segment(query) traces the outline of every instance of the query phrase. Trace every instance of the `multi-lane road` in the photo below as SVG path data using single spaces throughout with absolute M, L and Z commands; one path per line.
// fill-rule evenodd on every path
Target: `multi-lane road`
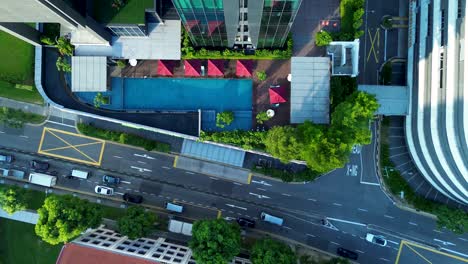
M 0 167 L 11 167 L 28 171 L 28 161 L 35 158 L 48 161 L 51 165 L 51 171 L 55 171 L 59 177 L 58 188 L 83 193 L 93 193 L 96 185 L 101 183 L 100 177 L 104 174 L 112 174 L 122 177 L 123 183 L 115 187 L 117 200 L 126 192 L 138 193 L 144 196 L 147 203 L 157 207 L 163 207 L 164 202 L 176 200 L 180 203 L 185 204 L 187 209 L 183 216 L 195 219 L 219 217 L 230 219 L 241 216 L 257 220 L 258 229 L 285 237 L 335 254 L 337 247 L 344 247 L 359 253 L 359 263 L 394 263 L 400 254 L 401 241 L 413 241 L 431 248 L 439 249 L 456 257 L 468 257 L 468 236 L 457 236 L 446 230 L 437 230 L 434 219 L 396 207 L 381 189 L 376 173 L 374 144 L 356 148 L 345 168 L 333 171 L 311 183 L 289 184 L 266 178 L 255 176 L 251 178 L 250 184 L 226 181 L 215 177 L 175 168 L 173 163 L 177 156 L 145 151 L 135 148 L 87 138 L 75 135 L 76 131 L 73 127 L 47 123 L 43 126 L 26 126 L 21 129 L 16 129 L 0 127 L 0 152 L 11 153 L 16 156 L 16 161 L 10 165 L 0 164 Z M 259 214 L 264 211 L 285 219 L 283 227 L 272 226 L 259 220 Z M 368 243 L 364 238 L 367 232 L 384 235 L 389 243 L 385 248 Z M 80 168 L 91 171 L 93 175 L 88 180 L 66 179 L 72 168 Z M 320 221 L 326 217 L 331 225 L 323 226 Z

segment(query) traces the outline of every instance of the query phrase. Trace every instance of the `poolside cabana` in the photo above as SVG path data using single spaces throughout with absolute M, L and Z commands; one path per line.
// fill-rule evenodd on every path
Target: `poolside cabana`
M 252 76 L 253 62 L 252 60 L 239 60 L 237 61 L 236 70 L 236 75 L 239 77 L 250 77 Z
M 216 77 L 217 76 L 224 76 L 224 60 L 208 60 L 208 76 Z
M 162 76 L 173 76 L 174 62 L 169 60 L 159 60 L 157 66 L 157 75 Z
M 270 87 L 269 90 L 270 104 L 276 104 L 283 103 L 287 102 L 286 97 L 287 99 L 287 93 L 286 89 L 282 86 L 272 86 L 274 87 Z
M 185 76 L 192 77 L 199 77 L 201 74 L 201 61 L 199 60 L 185 60 L 184 63 L 185 72 Z

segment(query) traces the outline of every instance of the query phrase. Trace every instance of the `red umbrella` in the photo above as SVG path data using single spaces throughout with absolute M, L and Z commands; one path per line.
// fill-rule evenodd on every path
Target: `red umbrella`
M 236 71 L 236 75 L 239 77 L 251 77 L 252 75 L 253 61 L 251 60 L 238 60 L 237 62 Z
M 211 76 L 222 76 L 224 75 L 223 71 L 224 67 L 224 61 L 222 60 L 208 60 L 208 75 Z
M 157 70 L 157 74 L 161 76 L 173 76 L 173 71 L 174 65 L 172 61 L 164 60 L 160 60 L 158 61 Z
M 211 36 L 212 34 L 216 29 L 217 28 L 224 22 L 222 21 L 209 21 L 208 24 L 208 36 Z
M 287 92 L 285 88 L 281 86 L 279 87 L 270 87 L 269 91 L 270 103 L 271 104 L 283 103 L 287 102 L 286 98 L 287 96 Z
M 201 61 L 199 60 L 186 60 L 184 61 L 185 69 L 185 76 L 194 77 L 199 77 L 201 73 L 200 74 L 201 68 Z

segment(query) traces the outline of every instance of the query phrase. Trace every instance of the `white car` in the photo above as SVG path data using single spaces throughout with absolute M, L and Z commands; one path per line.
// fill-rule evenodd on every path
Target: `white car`
M 95 187 L 95 191 L 97 194 L 108 195 L 112 195 L 114 194 L 114 190 L 115 189 L 104 186 L 99 186 L 99 185 Z
M 366 235 L 366 239 L 367 241 L 380 246 L 385 246 L 387 245 L 387 241 L 383 236 L 371 234 L 372 233 L 367 233 Z

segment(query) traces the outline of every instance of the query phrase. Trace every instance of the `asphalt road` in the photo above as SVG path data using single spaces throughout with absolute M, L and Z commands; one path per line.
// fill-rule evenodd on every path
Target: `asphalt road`
M 100 184 L 102 174 L 112 174 L 122 177 L 124 183 L 115 187 L 117 197 L 126 192 L 142 194 L 147 202 L 155 206 L 162 207 L 164 202 L 176 200 L 188 206 L 184 216 L 192 218 L 210 218 L 220 216 L 229 219 L 240 216 L 257 220 L 258 229 L 277 234 L 334 253 L 339 246 L 354 250 L 360 254 L 359 261 L 363 263 L 381 263 L 394 262 L 397 257 L 400 241 L 409 240 L 466 254 L 468 246 L 468 236 L 456 236 L 445 230 L 437 231 L 434 220 L 396 207 L 382 191 L 375 173 L 374 144 L 355 149 L 356 153 L 351 155 L 349 164 L 344 168 L 336 170 L 311 183 L 299 184 L 289 184 L 254 176 L 250 185 L 225 181 L 209 176 L 173 168 L 174 156 L 145 151 L 111 143 L 106 143 L 102 154 L 102 160 L 99 166 L 42 155 L 40 159 L 47 160 L 51 165 L 51 171 L 56 171 L 60 178 L 58 182 L 60 187 L 81 192 L 94 192 L 95 185 Z M 11 166 L 24 170 L 28 170 L 27 161 L 37 157 L 44 127 L 27 126 L 21 129 L 0 128 L 0 147 L 22 150 L 31 154 L 21 154 L 13 150 L 6 150 L 1 152 L 13 152 L 17 159 Z M 258 220 L 262 210 L 284 218 L 285 222 L 283 227 L 273 226 Z M 79 168 L 92 171 L 94 176 L 87 180 L 70 180 L 62 177 L 69 174 L 72 168 Z M 381 247 L 368 243 L 364 239 L 367 232 L 385 235 L 389 241 L 387 247 Z M 47 123 L 46 128 L 75 132 L 71 127 Z M 332 225 L 325 227 L 319 223 L 326 216 Z M 75 142 L 72 136 L 66 141 L 71 145 L 78 143 L 82 144 L 82 138 Z M 61 148 L 58 144 L 53 148 Z

